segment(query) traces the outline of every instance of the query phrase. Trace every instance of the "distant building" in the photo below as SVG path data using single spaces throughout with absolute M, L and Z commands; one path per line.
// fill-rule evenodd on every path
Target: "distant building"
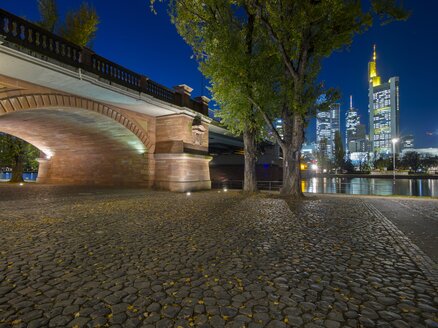
M 368 64 L 369 82 L 369 107 L 368 105 L 370 124 L 370 139 L 372 143 L 372 152 L 380 156 L 387 156 L 393 153 L 391 140 L 399 137 L 399 77 L 391 77 L 388 82 L 381 83 L 381 79 L 377 72 L 376 57 L 376 49 L 374 45 L 373 58 Z M 400 147 L 400 143 L 396 143 L 396 151 L 398 154 Z
M 401 137 L 401 150 L 403 151 L 408 150 L 412 150 L 414 147 L 414 139 L 413 135 L 407 135 Z
M 340 104 L 336 103 L 331 106 L 330 110 L 326 111 L 322 111 L 317 113 L 317 142 L 318 150 L 324 153 L 330 159 L 334 158 L 334 147 L 335 133 L 340 130 Z
M 360 118 L 357 111 L 353 106 L 352 96 L 350 96 L 350 107 L 348 111 L 346 113 L 346 136 L 345 141 L 346 151 L 347 155 L 350 152 L 349 147 L 349 143 L 354 140 L 358 138 L 356 138 L 357 132 L 357 127 L 360 123 Z
M 403 156 L 408 152 L 415 152 L 419 153 L 422 158 L 438 157 L 438 148 L 413 148 L 411 149 L 407 149 L 403 150 L 402 154 Z

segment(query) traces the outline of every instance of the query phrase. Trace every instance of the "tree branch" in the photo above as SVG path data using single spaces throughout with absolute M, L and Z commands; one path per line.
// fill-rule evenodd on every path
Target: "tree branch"
M 258 15 L 263 24 L 266 26 L 270 35 L 274 40 L 277 44 L 278 46 L 284 62 L 287 68 L 289 73 L 294 80 L 294 81 L 298 81 L 298 76 L 297 72 L 293 66 L 288 55 L 283 43 L 275 32 L 274 28 L 272 26 L 266 17 L 265 18 L 262 12 L 262 7 L 259 3 L 258 1 L 254 4 L 257 8 Z
M 253 105 L 256 109 L 258 109 L 266 123 L 274 135 L 274 137 L 280 146 L 282 147 L 284 146 L 284 142 L 274 125 L 272 120 L 264 110 L 250 97 L 248 97 L 248 99 Z

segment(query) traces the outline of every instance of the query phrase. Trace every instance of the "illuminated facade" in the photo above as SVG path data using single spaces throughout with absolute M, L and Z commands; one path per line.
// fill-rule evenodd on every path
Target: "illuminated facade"
M 335 133 L 340 130 L 340 104 L 335 103 L 331 106 L 330 110 L 326 111 L 322 111 L 317 113 L 317 143 L 318 149 L 324 153 L 330 159 L 334 158 L 334 147 Z
M 372 143 L 372 152 L 379 156 L 383 156 L 393 154 L 391 139 L 399 137 L 399 77 L 391 77 L 387 83 L 381 83 L 381 79 L 377 72 L 376 57 L 376 50 L 374 45 L 373 60 L 368 64 L 369 80 L 369 106 L 368 106 L 370 122 L 370 140 Z M 396 146 L 396 152 L 399 153 L 399 142 Z
M 356 138 L 357 132 L 357 127 L 360 123 L 360 118 L 356 109 L 353 107 L 352 96 L 350 96 L 350 108 L 346 113 L 346 136 L 345 143 L 347 155 L 351 150 L 349 148 L 349 143 L 354 140 L 358 138 Z

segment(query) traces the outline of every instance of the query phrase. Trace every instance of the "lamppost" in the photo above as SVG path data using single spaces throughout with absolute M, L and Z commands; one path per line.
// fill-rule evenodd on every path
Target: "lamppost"
M 396 164 L 395 160 L 396 162 L 396 156 L 395 147 L 396 143 L 400 140 L 398 138 L 394 138 L 391 140 L 393 147 L 392 146 L 393 150 L 393 184 L 395 184 L 395 176 Z

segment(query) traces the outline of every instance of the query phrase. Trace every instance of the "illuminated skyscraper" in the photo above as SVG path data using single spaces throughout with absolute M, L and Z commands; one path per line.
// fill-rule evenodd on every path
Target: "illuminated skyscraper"
M 335 134 L 340 128 L 340 104 L 336 103 L 331 106 L 330 110 L 326 111 L 322 111 L 317 113 L 317 145 L 319 150 L 324 152 L 328 158 L 332 159 L 334 156 L 334 146 Z
M 372 151 L 379 156 L 383 156 L 392 154 L 392 144 L 391 139 L 399 137 L 399 77 L 391 77 L 388 82 L 381 83 L 381 79 L 377 72 L 376 57 L 376 48 L 374 45 L 373 58 L 368 64 L 369 82 L 369 106 L 368 106 L 370 122 L 370 139 L 372 143 Z M 396 152 L 399 153 L 399 142 L 396 146 Z
M 356 109 L 353 107 L 352 96 L 350 96 L 350 108 L 346 113 L 346 136 L 345 143 L 347 154 L 350 150 L 349 149 L 349 142 L 353 140 L 357 134 L 357 127 L 360 123 L 360 118 Z

